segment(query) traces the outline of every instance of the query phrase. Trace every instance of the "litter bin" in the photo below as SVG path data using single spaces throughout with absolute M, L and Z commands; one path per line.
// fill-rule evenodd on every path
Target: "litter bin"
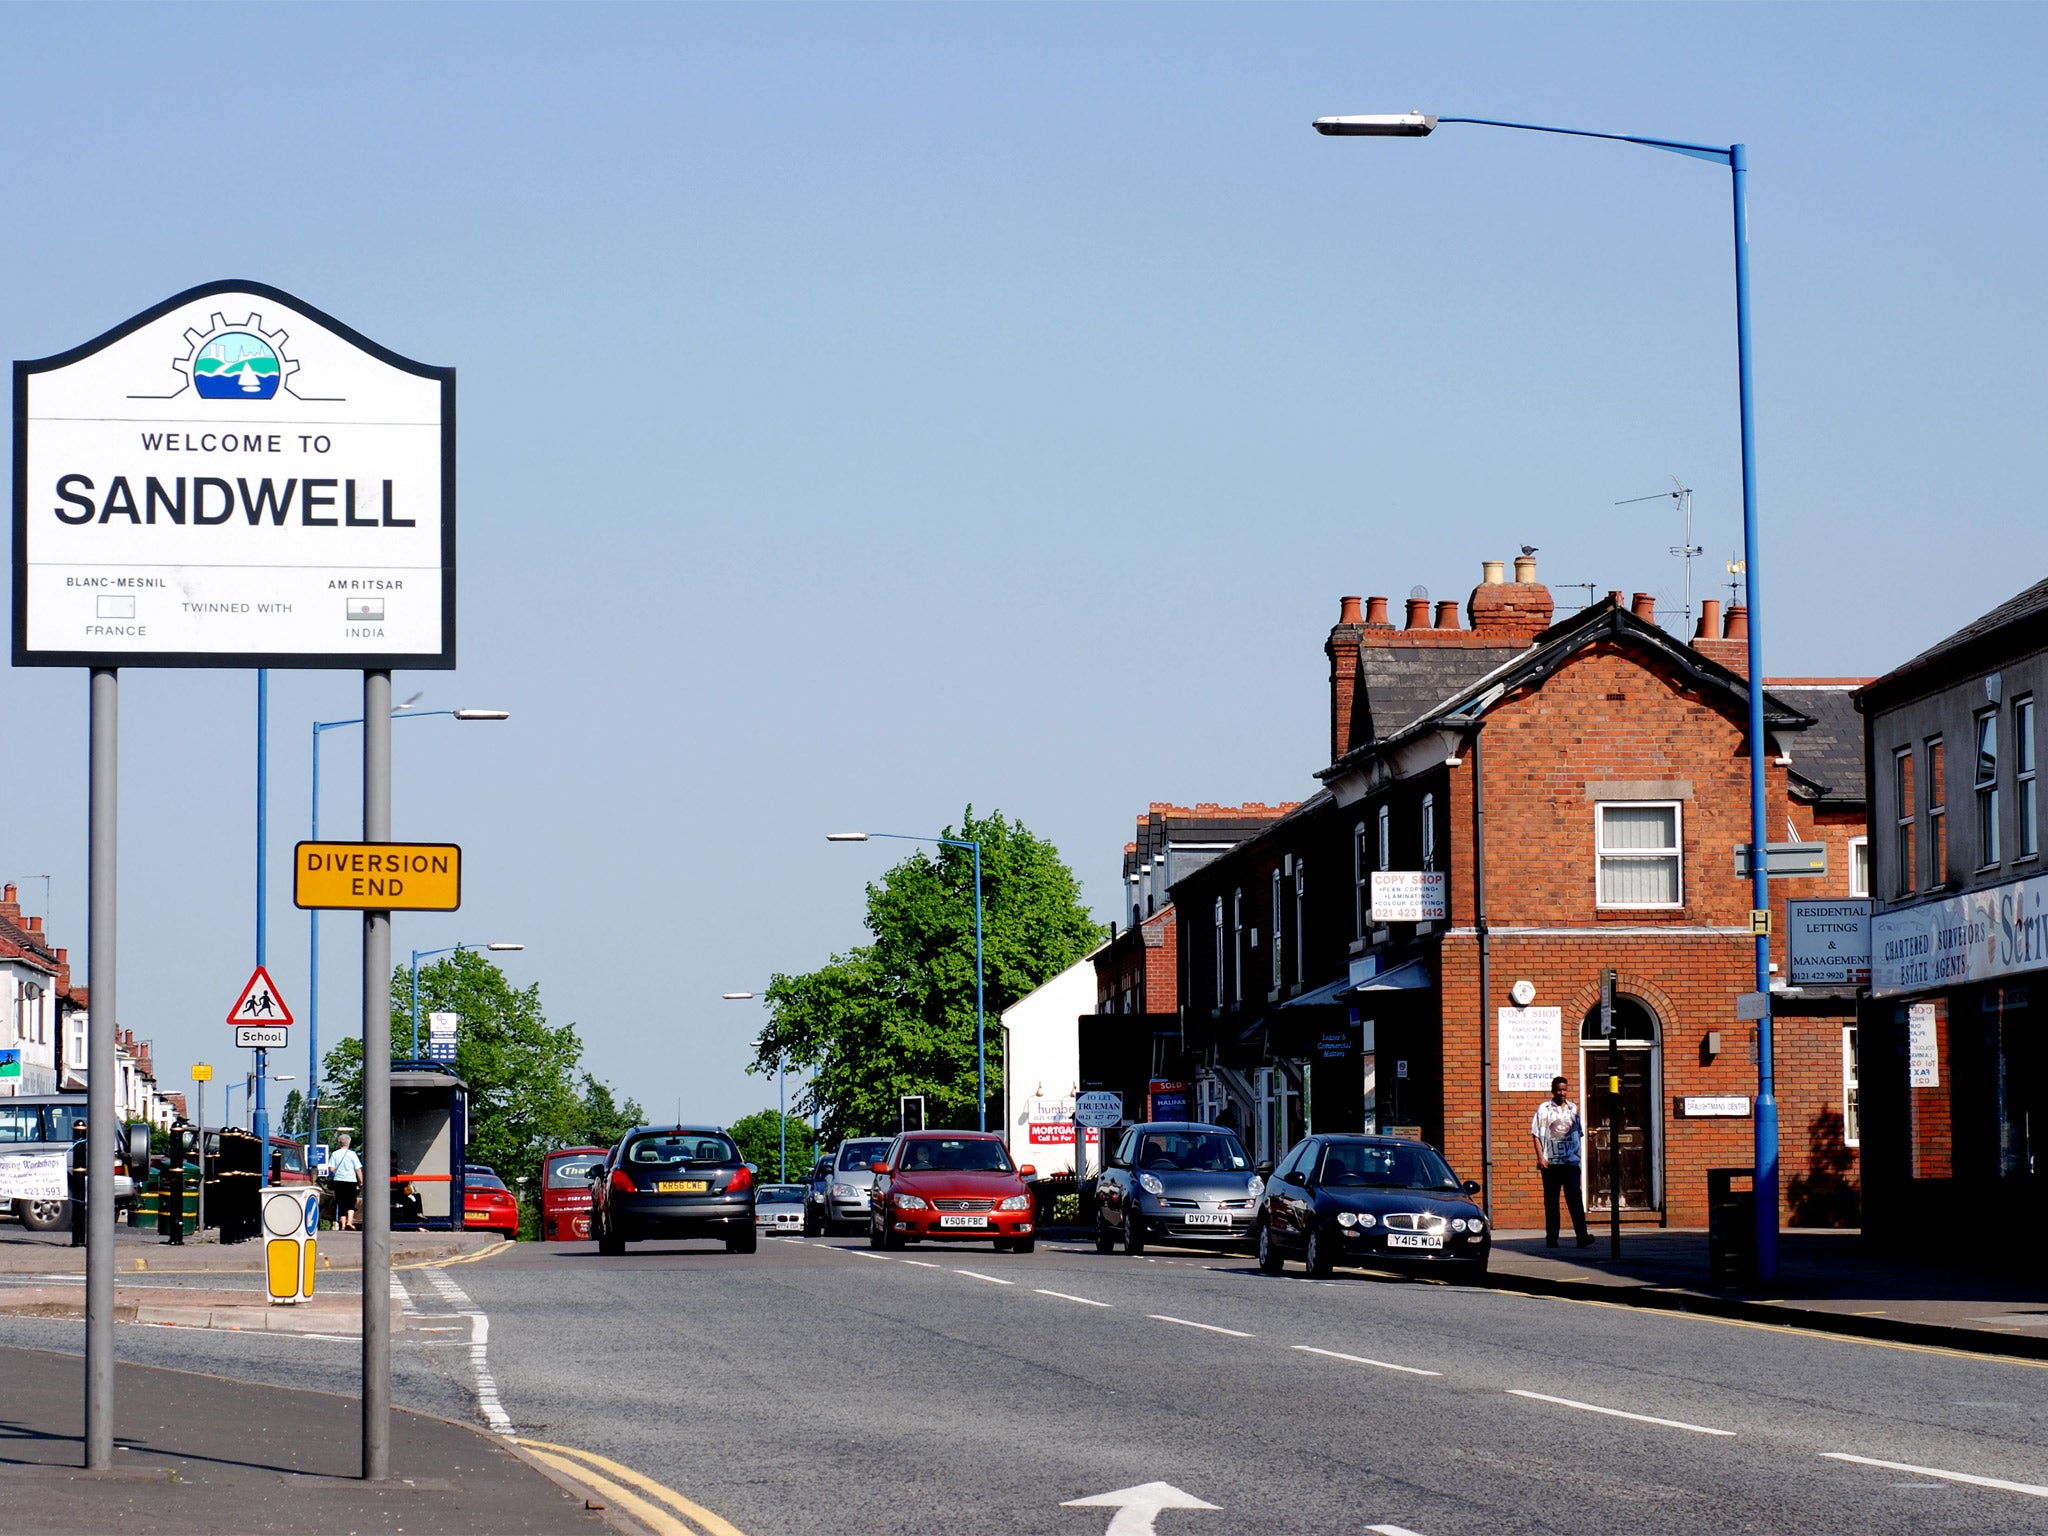
M 1708 1251 L 1709 1285 L 1720 1288 L 1754 1287 L 1756 1280 L 1756 1227 L 1754 1175 L 1753 1168 L 1717 1168 L 1708 1170 Z M 1736 1180 L 1749 1181 L 1751 1188 L 1735 1189 Z

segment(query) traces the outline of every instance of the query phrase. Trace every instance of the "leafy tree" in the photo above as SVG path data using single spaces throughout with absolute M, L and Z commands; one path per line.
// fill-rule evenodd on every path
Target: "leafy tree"
M 468 1160 L 494 1167 L 510 1182 L 522 1174 L 536 1177 L 543 1152 L 559 1145 L 610 1143 L 642 1115 L 631 1099 L 620 1105 L 607 1087 L 580 1069 L 581 1045 L 575 1024 L 552 1026 L 546 1021 L 537 985 L 516 990 L 492 961 L 473 951 L 459 951 L 419 969 L 419 1013 L 452 1012 L 460 1016 L 454 1072 L 468 1085 L 471 1132 Z M 347 1036 L 326 1054 L 322 1124 L 361 1126 L 362 1040 Z M 411 1050 L 411 972 L 403 966 L 394 972 L 392 1038 L 395 1060 Z
M 817 1155 L 809 1122 L 793 1115 L 785 1116 L 774 1108 L 766 1108 L 732 1122 L 727 1129 L 740 1149 L 743 1159 L 759 1167 L 764 1182 L 780 1183 L 803 1180 L 814 1163 Z M 788 1159 L 786 1169 L 782 1162 L 782 1130 L 786 1123 Z
M 282 1111 L 279 1133 L 286 1136 L 294 1136 L 305 1128 L 305 1097 L 299 1089 L 295 1088 L 289 1091 Z
M 973 855 L 969 848 L 941 846 L 916 852 L 867 888 L 866 926 L 873 939 L 805 975 L 774 975 L 765 995 L 772 1014 L 748 1071 L 772 1075 L 779 1060 L 806 1069 L 810 1079 L 798 1096 L 797 1110 L 822 1112 L 825 1140 L 895 1128 L 900 1095 L 924 1094 L 929 1124 L 972 1127 L 977 1121 Z M 992 1105 L 1001 1097 L 999 1012 L 1089 952 L 1105 935 L 1082 905 L 1079 883 L 1053 846 L 997 812 L 978 818 L 969 806 L 954 837 L 982 842 L 985 1011 L 989 1022 L 988 1093 Z

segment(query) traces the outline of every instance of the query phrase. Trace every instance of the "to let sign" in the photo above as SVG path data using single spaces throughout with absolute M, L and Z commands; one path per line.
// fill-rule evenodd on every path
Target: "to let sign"
M 1417 871 L 1373 871 L 1371 878 L 1371 916 L 1375 923 L 1441 921 L 1447 918 L 1446 875 L 1441 872 Z
M 1786 921 L 1790 980 L 1792 985 L 1863 985 L 1871 979 L 1870 901 L 1866 899 L 1813 900 L 1788 900 Z
M 454 911 L 460 906 L 461 852 L 457 845 L 431 844 L 302 842 L 296 846 L 294 862 L 294 901 L 300 909 Z

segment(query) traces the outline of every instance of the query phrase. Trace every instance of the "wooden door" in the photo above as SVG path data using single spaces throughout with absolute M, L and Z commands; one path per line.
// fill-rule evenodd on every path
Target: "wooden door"
M 1637 1049 L 1619 1051 L 1621 1090 L 1618 1101 L 1621 1202 L 1623 1213 L 1655 1210 L 1654 1164 L 1657 1102 L 1654 1091 L 1652 1050 Z M 1585 1052 L 1586 1101 L 1582 1106 L 1586 1126 L 1585 1163 L 1588 1209 L 1609 1210 L 1611 1179 L 1609 1156 L 1617 1110 L 1617 1097 L 1609 1090 L 1608 1055 L 1604 1049 Z

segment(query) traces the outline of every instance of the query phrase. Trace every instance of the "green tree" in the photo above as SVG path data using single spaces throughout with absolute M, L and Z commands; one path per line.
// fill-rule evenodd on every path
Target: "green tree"
M 743 1159 L 759 1167 L 764 1182 L 783 1183 L 805 1179 L 817 1156 L 809 1123 L 792 1115 L 784 1116 L 774 1108 L 765 1108 L 732 1122 L 727 1129 L 740 1149 Z M 786 1123 L 788 1159 L 785 1170 L 781 1157 L 783 1127 Z
M 644 1122 L 647 1116 L 641 1105 L 630 1097 L 621 1102 L 616 1099 L 609 1086 L 586 1072 L 583 1076 L 584 1089 L 578 1117 L 578 1136 L 582 1145 L 613 1146 L 633 1127 Z
M 282 1112 L 279 1133 L 286 1136 L 295 1136 L 305 1127 L 305 1099 L 300 1089 L 294 1088 L 289 1091 Z
M 772 1014 L 748 1071 L 773 1075 L 780 1060 L 809 1074 L 795 1108 L 821 1111 L 825 1140 L 895 1128 L 900 1095 L 924 1094 L 929 1124 L 972 1127 L 977 1121 L 973 854 L 970 849 L 941 846 L 916 852 L 867 887 L 866 927 L 873 939 L 806 974 L 773 976 L 765 996 Z M 1079 883 L 1053 846 L 997 812 L 978 818 L 969 806 L 954 837 L 982 842 L 985 1009 L 988 1021 L 987 1087 L 991 1105 L 1001 1100 L 999 1012 L 1089 952 L 1105 935 L 1082 905 Z

